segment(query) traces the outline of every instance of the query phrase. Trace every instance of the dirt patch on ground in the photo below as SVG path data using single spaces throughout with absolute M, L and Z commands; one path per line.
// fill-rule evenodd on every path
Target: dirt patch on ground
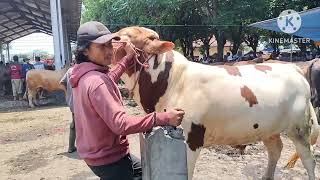
M 0 179 L 30 180 L 37 179 L 54 180 L 58 179 L 85 180 L 98 180 L 81 158 L 75 153 L 70 154 L 66 152 L 68 144 L 69 123 L 71 122 L 71 113 L 67 107 L 47 106 L 35 109 L 23 108 L 16 109 L 10 108 L 0 110 Z M 255 143 L 246 148 L 244 155 L 240 155 L 239 150 L 231 148 L 230 146 L 215 146 L 203 149 L 195 167 L 194 180 L 237 180 L 260 179 L 264 173 L 267 165 L 267 153 L 265 148 L 262 143 Z M 302 180 L 307 179 L 307 173 L 299 159 L 295 168 L 287 170 L 283 168 L 289 158 L 295 151 L 294 145 L 286 136 L 282 136 L 284 147 L 275 174 L 275 180 Z M 138 135 L 129 135 L 130 151 L 138 157 L 140 152 Z M 319 139 L 315 154 L 317 165 L 317 177 L 320 178 L 320 141 Z M 141 108 L 126 106 L 127 111 L 130 115 L 143 115 Z M 130 102 L 125 101 L 126 105 Z
M 10 174 L 12 175 L 19 174 L 23 174 L 31 172 L 41 167 L 43 167 L 47 165 L 48 164 L 48 160 L 46 160 L 45 156 L 42 151 L 46 151 L 48 147 L 39 147 L 41 148 L 33 149 L 32 149 L 24 153 L 17 155 L 17 157 L 9 159 L 9 160 L 5 162 L 11 167 L 10 170 Z
M 15 132 L 9 133 L 4 133 L 0 138 L 0 144 L 5 144 L 22 142 L 31 141 L 38 139 L 39 139 L 53 135 L 59 133 L 64 133 L 65 129 L 66 131 L 65 127 L 61 126 L 47 127 L 49 128 L 42 127 L 38 127 L 28 126 L 30 127 L 26 128 L 28 130 L 22 130 L 21 132 L 13 133 Z

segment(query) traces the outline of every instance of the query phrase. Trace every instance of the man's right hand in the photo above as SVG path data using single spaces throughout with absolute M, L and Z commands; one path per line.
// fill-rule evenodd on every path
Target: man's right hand
M 124 49 L 126 52 L 126 56 L 132 58 L 136 53 L 135 48 L 134 50 L 135 46 L 129 41 L 127 41 L 125 47 L 124 45 Z
M 183 110 L 180 108 L 174 108 L 172 109 L 168 111 L 167 111 L 169 118 L 169 125 L 174 126 L 175 126 L 175 127 L 180 125 L 183 119 L 185 113 L 184 110 Z

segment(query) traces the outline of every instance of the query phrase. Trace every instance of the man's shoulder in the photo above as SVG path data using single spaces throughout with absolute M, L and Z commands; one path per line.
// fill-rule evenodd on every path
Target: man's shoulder
M 111 79 L 107 76 L 108 75 L 102 72 L 96 71 L 91 71 L 84 75 L 85 76 L 84 80 L 85 78 L 85 83 L 87 83 L 91 86 L 92 90 L 94 90 L 100 86 L 104 84 L 108 84 L 112 83 Z

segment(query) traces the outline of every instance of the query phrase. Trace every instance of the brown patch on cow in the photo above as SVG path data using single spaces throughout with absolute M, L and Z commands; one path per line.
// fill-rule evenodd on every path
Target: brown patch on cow
M 229 74 L 233 76 L 241 76 L 241 74 L 238 67 L 234 66 L 223 65 L 220 65 L 216 67 L 224 68 L 228 73 Z
M 236 66 L 240 66 L 247 65 L 256 64 L 258 63 L 252 60 L 247 60 L 249 61 L 241 61 L 235 62 L 231 65 Z
M 268 72 L 266 71 L 271 71 L 272 69 L 272 67 L 265 65 L 255 65 L 254 67 L 258 70 L 263 72 L 266 73 Z
M 188 136 L 187 143 L 189 147 L 192 151 L 196 151 L 198 148 L 203 147 L 204 143 L 204 137 L 206 129 L 203 125 L 199 124 L 199 125 L 192 123 L 191 126 L 190 133 L 189 131 Z
M 139 83 L 139 87 L 140 101 L 144 110 L 146 113 L 150 113 L 155 111 L 155 106 L 159 101 L 160 97 L 164 95 L 166 90 L 168 86 L 168 83 L 169 73 L 172 67 L 172 61 L 169 59 L 173 57 L 173 52 L 167 52 L 166 55 L 165 69 L 159 73 L 158 77 L 156 82 L 154 83 L 151 82 L 151 75 L 148 73 L 143 69 L 140 73 L 140 77 L 138 83 Z
M 134 64 L 130 66 L 130 67 L 126 69 L 125 73 L 128 74 L 129 78 L 130 77 L 135 73 L 138 71 L 140 71 L 141 67 L 141 65 L 137 63 Z M 143 60 L 139 59 L 140 62 L 143 62 L 141 61 Z
M 279 139 L 280 138 L 280 134 L 276 134 L 271 136 L 267 139 L 273 141 Z
M 254 104 L 258 104 L 258 103 L 257 99 L 255 95 L 252 91 L 251 89 L 246 86 L 245 86 L 241 88 L 241 95 L 244 99 L 245 98 L 246 101 L 248 101 L 250 107 L 253 107 Z

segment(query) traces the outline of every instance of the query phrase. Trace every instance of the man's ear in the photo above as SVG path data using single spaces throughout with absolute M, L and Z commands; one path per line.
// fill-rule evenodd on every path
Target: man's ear
M 88 53 L 88 48 L 87 48 L 83 51 L 83 55 L 88 56 L 89 52 Z
M 144 48 L 143 48 L 147 53 L 154 54 L 160 54 L 170 51 L 174 49 L 175 45 L 174 43 L 168 41 L 154 40 L 146 44 Z

